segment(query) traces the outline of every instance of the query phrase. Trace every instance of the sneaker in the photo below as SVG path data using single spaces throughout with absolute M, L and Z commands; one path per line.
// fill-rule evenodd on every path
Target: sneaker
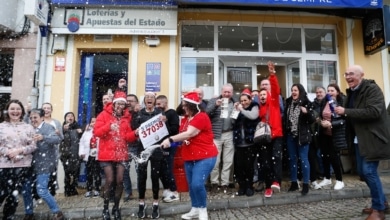
M 156 219 L 159 218 L 160 214 L 159 216 L 159 205 L 157 204 L 153 204 L 152 211 L 152 219 Z
M 246 194 L 246 189 L 242 188 L 239 188 L 239 189 L 236 193 L 237 196 L 242 196 Z
M 272 190 L 280 192 L 280 184 L 277 182 L 273 182 L 271 186 Z
M 313 181 L 311 184 L 311 186 L 312 188 L 317 190 L 323 188 L 316 182 L 318 181 Z
M 163 199 L 169 196 L 171 191 L 167 189 L 165 189 L 163 190 L 162 199 Z
M 265 191 L 264 195 L 267 199 L 268 198 L 272 197 L 273 191 L 271 188 L 269 188 L 265 189 Z
M 23 219 L 24 220 L 35 220 L 34 214 L 26 214 Z
M 170 195 L 164 198 L 163 201 L 168 203 L 179 200 L 179 194 L 176 192 L 171 192 Z
M 93 193 L 93 197 L 96 198 L 100 196 L 100 195 L 99 191 L 96 191 L 96 189 Z
M 92 191 L 87 191 L 84 196 L 86 198 L 91 198 L 93 195 Z
M 52 218 L 50 219 L 55 220 L 64 220 L 65 218 L 62 212 L 60 210 L 59 212 L 52 214 Z
M 344 186 L 345 186 L 343 181 L 336 181 L 336 184 L 334 186 L 334 190 L 340 190 L 344 188 Z
M 319 186 L 323 187 L 324 186 L 331 185 L 332 183 L 331 179 L 328 179 L 324 178 L 319 184 Z
M 145 218 L 145 212 L 147 205 L 145 204 L 139 204 L 139 209 L 137 214 L 138 216 L 138 218 L 143 218 L 141 219 Z

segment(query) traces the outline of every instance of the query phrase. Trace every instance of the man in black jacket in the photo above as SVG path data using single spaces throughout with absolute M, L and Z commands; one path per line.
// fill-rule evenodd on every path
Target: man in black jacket
M 364 79 L 364 72 L 361 66 L 357 65 L 352 65 L 346 71 L 344 76 L 349 87 L 347 90 L 347 98 L 344 107 L 336 107 L 335 112 L 340 115 L 344 115 L 347 120 L 347 126 L 346 133 L 348 145 L 355 148 L 357 159 L 357 167 L 370 190 L 372 201 L 371 208 L 363 209 L 363 213 L 367 213 L 371 215 L 366 219 L 385 219 L 384 211 L 389 209 L 388 205 L 377 170 L 380 160 L 390 159 L 390 127 L 388 124 L 388 118 L 383 93 L 378 85 L 372 80 Z

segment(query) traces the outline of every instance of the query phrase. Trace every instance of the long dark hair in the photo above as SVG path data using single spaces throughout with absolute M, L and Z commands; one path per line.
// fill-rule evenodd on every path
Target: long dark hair
M 299 95 L 298 99 L 302 102 L 310 101 L 309 100 L 307 96 L 307 93 L 303 85 L 299 83 L 296 83 L 291 86 L 292 89 L 295 85 L 297 87 L 299 91 Z
M 338 93 L 338 95 L 336 97 L 336 101 L 341 104 L 342 104 L 344 100 L 343 96 L 344 98 L 344 94 L 341 91 L 339 86 L 337 84 L 331 83 L 333 84 L 329 84 L 327 87 L 329 88 L 330 87 L 336 88 L 335 89 Z
M 11 100 L 6 104 L 5 109 L 3 112 L 4 116 L 4 121 L 10 122 L 9 113 L 8 115 L 8 110 L 11 104 L 13 103 L 17 104 L 21 107 L 22 111 L 22 115 L 21 116 L 20 121 L 23 121 L 23 118 L 26 113 L 23 105 L 20 101 L 16 99 L 13 99 Z

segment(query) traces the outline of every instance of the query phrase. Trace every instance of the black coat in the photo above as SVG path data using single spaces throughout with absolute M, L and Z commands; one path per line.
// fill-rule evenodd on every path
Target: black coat
M 390 127 L 389 118 L 387 114 L 383 93 L 379 86 L 372 80 L 363 79 L 358 89 L 354 91 L 353 101 L 351 98 L 353 92 L 349 89 L 347 89 L 347 98 L 345 104 L 345 116 L 347 120 L 347 128 L 346 132 L 348 145 L 352 146 L 355 135 L 357 137 L 360 154 L 362 156 L 368 161 L 376 161 L 390 159 Z M 353 108 L 348 108 L 351 102 Z
M 301 112 L 299 116 L 298 123 L 298 137 L 299 145 L 304 145 L 309 144 L 312 140 L 311 128 L 311 124 L 315 122 L 315 116 L 313 108 L 313 104 L 307 99 L 303 100 L 300 100 L 298 104 L 299 105 L 304 107 L 307 109 L 307 113 L 305 114 Z M 283 118 L 284 122 L 284 127 L 285 137 L 290 131 L 289 118 L 289 114 L 290 108 L 292 101 L 292 97 L 290 97 L 286 99 L 286 105 L 284 110 L 284 114 Z

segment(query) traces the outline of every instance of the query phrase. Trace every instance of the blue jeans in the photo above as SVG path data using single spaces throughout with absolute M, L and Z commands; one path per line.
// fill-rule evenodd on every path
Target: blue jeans
M 297 182 L 297 174 L 298 170 L 297 167 L 298 158 L 300 159 L 301 171 L 302 169 L 303 183 L 309 184 L 310 169 L 310 166 L 308 158 L 309 145 L 307 144 L 303 145 L 299 145 L 298 140 L 298 138 L 294 138 L 290 135 L 288 135 L 287 138 L 287 148 L 289 156 L 290 174 L 290 178 L 291 182 Z
M 356 157 L 357 163 L 358 172 L 361 176 L 362 175 L 366 183 L 370 190 L 372 206 L 371 207 L 376 210 L 381 210 L 381 211 L 385 209 L 385 205 L 384 204 L 387 200 L 384 194 L 382 186 L 381 181 L 377 172 L 378 164 L 379 166 L 379 161 L 368 161 L 364 158 L 366 157 L 361 156 L 359 151 L 358 144 L 355 144 L 355 147 L 357 158 Z
M 185 161 L 184 166 L 185 166 L 186 176 L 189 186 L 189 191 L 191 199 L 191 203 L 192 207 L 201 208 L 206 208 L 207 206 L 206 199 L 207 201 L 207 193 L 205 187 L 205 183 L 207 179 L 215 165 L 216 161 L 216 157 L 211 157 L 213 158 L 208 158 L 200 160 L 192 161 Z
M 48 173 L 46 174 L 38 174 L 36 177 L 36 185 L 37 193 L 41 199 L 43 199 L 49 207 L 52 213 L 56 213 L 60 211 L 60 209 L 55 199 L 51 194 L 48 188 L 48 184 L 50 179 L 50 174 Z M 33 214 L 33 203 L 32 190 L 31 185 L 32 187 L 32 182 L 33 181 L 29 180 L 23 184 L 23 197 L 25 205 L 25 214 Z

